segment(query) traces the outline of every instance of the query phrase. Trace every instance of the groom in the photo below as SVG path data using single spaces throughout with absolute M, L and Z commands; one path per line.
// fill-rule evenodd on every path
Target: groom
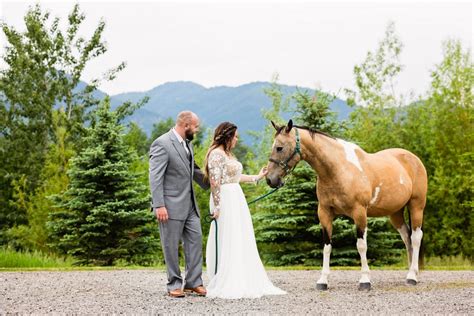
M 152 197 L 152 207 L 159 223 L 160 231 L 160 236 L 166 264 L 168 281 L 167 288 L 170 297 L 185 297 L 184 291 L 204 296 L 207 294 L 202 281 L 202 234 L 200 220 L 200 215 L 192 183 L 193 178 L 203 189 L 209 189 L 209 184 L 205 182 L 203 173 L 194 162 L 193 146 L 190 142 L 199 130 L 199 118 L 193 112 L 185 111 L 177 115 L 176 125 L 167 133 L 156 139 L 150 147 L 149 172 L 149 178 Z M 185 283 L 183 292 L 183 280 L 179 266 L 179 258 L 178 249 L 180 240 L 182 240 L 185 256 Z

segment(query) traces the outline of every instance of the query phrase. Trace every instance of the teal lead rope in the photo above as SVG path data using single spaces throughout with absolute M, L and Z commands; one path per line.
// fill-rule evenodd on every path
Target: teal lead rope
M 248 203 L 248 205 L 250 205 L 258 201 L 263 199 L 272 194 L 280 188 L 281 187 L 278 187 L 274 189 L 259 197 L 255 199 Z
M 279 166 L 284 170 L 285 170 L 286 174 L 291 176 L 292 172 L 296 166 L 296 165 L 291 168 L 289 167 L 288 162 L 297 154 L 301 156 L 301 151 L 300 138 L 299 134 L 298 129 L 295 129 L 296 141 L 295 148 L 291 156 L 284 161 L 278 161 L 271 158 L 268 160 L 275 163 Z M 208 218 L 212 220 L 205 220 L 209 223 L 215 222 L 216 234 L 215 232 L 216 253 L 215 274 L 217 274 L 218 258 L 218 226 L 217 219 L 213 218 L 212 214 L 208 214 Z M 258 201 L 263 199 L 272 194 L 282 187 L 282 185 L 276 188 L 257 198 L 248 203 L 248 206 Z

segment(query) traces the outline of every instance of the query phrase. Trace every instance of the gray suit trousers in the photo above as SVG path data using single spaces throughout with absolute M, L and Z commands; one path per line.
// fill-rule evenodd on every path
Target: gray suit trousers
M 168 276 L 167 290 L 169 291 L 183 287 L 183 280 L 179 265 L 179 242 L 182 237 L 185 259 L 185 269 L 184 288 L 192 288 L 203 285 L 202 276 L 202 233 L 200 219 L 197 214 L 196 210 L 192 209 L 185 220 L 176 220 L 170 219 L 165 223 L 160 222 L 160 236 L 167 269 L 167 278 Z

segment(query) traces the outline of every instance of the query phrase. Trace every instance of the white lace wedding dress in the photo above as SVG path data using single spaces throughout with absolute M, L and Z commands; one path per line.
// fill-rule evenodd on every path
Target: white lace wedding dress
M 239 183 L 242 178 L 250 176 L 242 175 L 242 166 L 240 162 L 228 156 L 221 149 L 214 149 L 209 156 L 208 163 L 211 186 L 211 197 L 210 201 L 211 211 L 219 210 L 220 214 L 217 220 L 218 226 L 218 257 L 217 274 L 215 274 L 216 257 L 215 222 L 212 222 L 206 248 L 206 259 L 207 271 L 210 281 L 207 287 L 207 296 L 231 299 L 244 298 L 256 298 L 266 295 L 286 294 L 286 292 L 274 286 L 268 277 L 260 258 L 257 248 L 250 212 L 244 195 Z

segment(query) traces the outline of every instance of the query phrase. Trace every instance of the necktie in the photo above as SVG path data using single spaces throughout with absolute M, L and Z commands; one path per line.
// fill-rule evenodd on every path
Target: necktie
M 182 143 L 184 148 L 185 148 L 186 153 L 189 160 L 191 160 L 191 153 L 189 148 L 188 143 L 187 141 L 183 141 Z

